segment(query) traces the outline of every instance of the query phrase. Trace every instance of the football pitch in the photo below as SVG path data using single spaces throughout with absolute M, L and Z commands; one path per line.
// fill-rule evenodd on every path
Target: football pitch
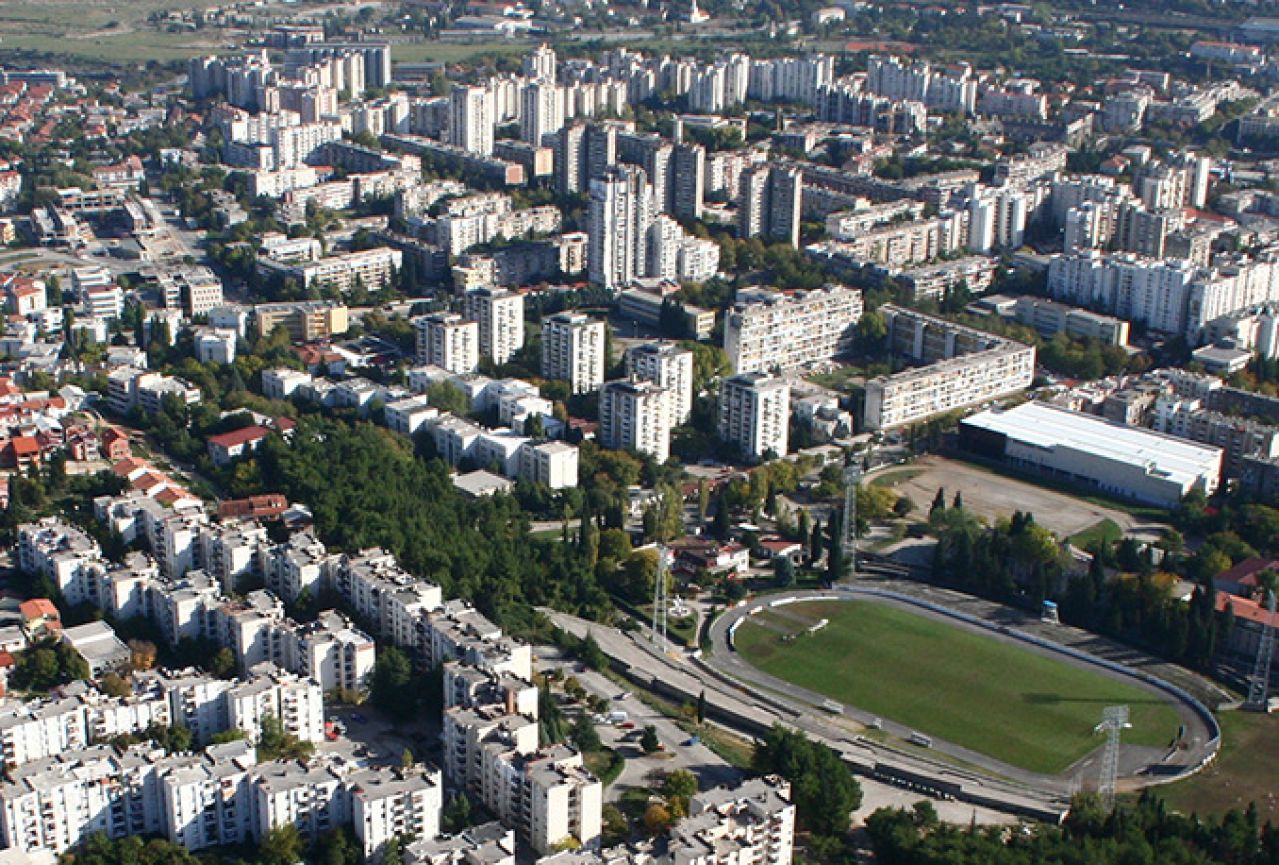
M 1028 771 L 1057 775 L 1101 744 L 1101 736 L 1093 732 L 1105 706 L 1123 704 L 1130 707 L 1132 728 L 1124 732 L 1124 743 L 1164 748 L 1175 738 L 1180 724 L 1171 703 L 1135 685 L 1047 656 L 1015 643 L 990 637 L 885 603 L 869 601 L 799 603 L 770 609 L 749 618 L 735 632 L 735 645 L 743 658 L 767 673 L 849 705 Z M 825 618 L 827 625 L 809 631 Z

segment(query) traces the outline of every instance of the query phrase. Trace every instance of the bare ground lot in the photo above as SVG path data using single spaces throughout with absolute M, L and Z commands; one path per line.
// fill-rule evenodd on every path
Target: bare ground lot
M 875 475 L 876 482 L 910 498 L 922 514 L 926 513 L 939 488 L 944 490 L 948 507 L 957 492 L 961 493 L 964 507 L 982 518 L 992 522 L 1001 517 L 1008 517 L 1018 510 L 1032 512 L 1037 522 L 1062 537 L 1069 537 L 1108 519 L 1113 520 L 1127 534 L 1153 539 L 1158 537 L 1162 524 L 1136 518 L 1132 514 L 1029 483 L 1000 475 L 970 464 L 933 455 L 922 458 L 907 468 Z M 901 481 L 893 482 L 894 474 L 900 475 Z

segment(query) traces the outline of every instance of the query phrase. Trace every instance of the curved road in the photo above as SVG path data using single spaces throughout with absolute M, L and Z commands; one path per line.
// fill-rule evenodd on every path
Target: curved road
M 975 615 L 971 597 L 923 584 L 896 580 L 859 580 L 857 585 L 841 586 L 833 592 L 806 591 L 760 597 L 723 613 L 712 624 L 709 630 L 713 653 L 705 660 L 717 671 L 753 690 L 758 689 L 802 712 L 823 707 L 828 698 L 769 675 L 745 662 L 729 643 L 729 630 L 752 614 L 782 602 L 838 598 L 850 600 L 860 597 L 901 606 L 915 613 L 934 617 L 997 639 L 1016 641 L 1029 651 L 1035 651 L 1124 680 L 1157 695 L 1174 705 L 1185 728 L 1186 749 L 1172 750 L 1127 746 L 1121 748 L 1120 775 L 1127 787 L 1135 788 L 1177 776 L 1192 770 L 1216 753 L 1216 732 L 1189 701 L 1180 700 L 1143 678 L 1151 674 L 1134 670 L 1127 674 L 1023 641 L 1005 633 L 1003 629 L 1038 623 L 1035 619 L 996 605 L 986 604 L 999 615 L 977 614 L 985 623 L 979 626 L 953 616 L 956 599 L 965 601 L 967 615 Z M 1066 796 L 1079 787 L 1095 785 L 1099 770 L 1096 750 L 1058 777 L 1023 771 L 985 755 L 934 738 L 932 748 L 995 777 L 1002 777 L 1054 795 Z M 865 725 L 879 722 L 887 732 L 904 741 L 914 730 L 846 705 L 842 713 Z M 948 609 L 952 616 L 916 605 L 919 601 Z M 877 590 L 908 596 L 904 600 L 874 595 Z M 1049 639 L 1075 631 L 1061 626 L 1051 626 L 1058 630 Z M 1026 621 L 1009 621 L 1009 613 Z M 858 595 L 868 588 L 872 593 Z

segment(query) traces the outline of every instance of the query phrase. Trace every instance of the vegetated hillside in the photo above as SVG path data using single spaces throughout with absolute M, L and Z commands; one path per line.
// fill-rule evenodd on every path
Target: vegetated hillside
M 607 609 L 608 601 L 575 545 L 531 540 L 527 517 L 514 500 L 504 495 L 473 502 L 465 499 L 452 486 L 444 462 L 416 457 L 408 440 L 370 424 L 307 416 L 299 423 L 292 445 L 276 440 L 265 446 L 258 458 L 261 490 L 282 492 L 291 500 L 305 503 L 314 512 L 316 532 L 325 543 L 348 553 L 379 545 L 396 555 L 407 570 L 442 586 L 446 596 L 464 597 L 508 628 L 528 625 L 531 606 L 552 605 L 565 610 L 589 611 Z

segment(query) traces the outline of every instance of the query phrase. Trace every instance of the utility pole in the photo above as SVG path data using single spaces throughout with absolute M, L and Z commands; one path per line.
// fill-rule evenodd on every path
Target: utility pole
M 1274 591 L 1267 591 L 1266 606 L 1268 613 L 1267 621 L 1263 623 L 1252 675 L 1249 680 L 1249 691 L 1244 707 L 1252 711 L 1268 712 L 1269 707 L 1268 697 L 1269 691 L 1269 683 L 1275 637 L 1273 623 L 1276 610 L 1276 597 Z
M 1107 741 L 1104 747 L 1099 791 L 1103 809 L 1108 813 L 1113 811 L 1115 804 L 1116 785 L 1118 769 L 1120 741 L 1122 730 L 1130 727 L 1129 718 L 1129 707 L 1125 705 L 1104 708 L 1102 722 L 1095 727 L 1095 732 L 1104 732 L 1107 736 Z
M 844 472 L 845 493 L 844 510 L 844 522 L 841 540 L 841 551 L 849 569 L 849 575 L 855 577 L 857 572 L 856 555 L 856 492 L 862 472 L 860 466 L 855 463 L 845 467 Z

